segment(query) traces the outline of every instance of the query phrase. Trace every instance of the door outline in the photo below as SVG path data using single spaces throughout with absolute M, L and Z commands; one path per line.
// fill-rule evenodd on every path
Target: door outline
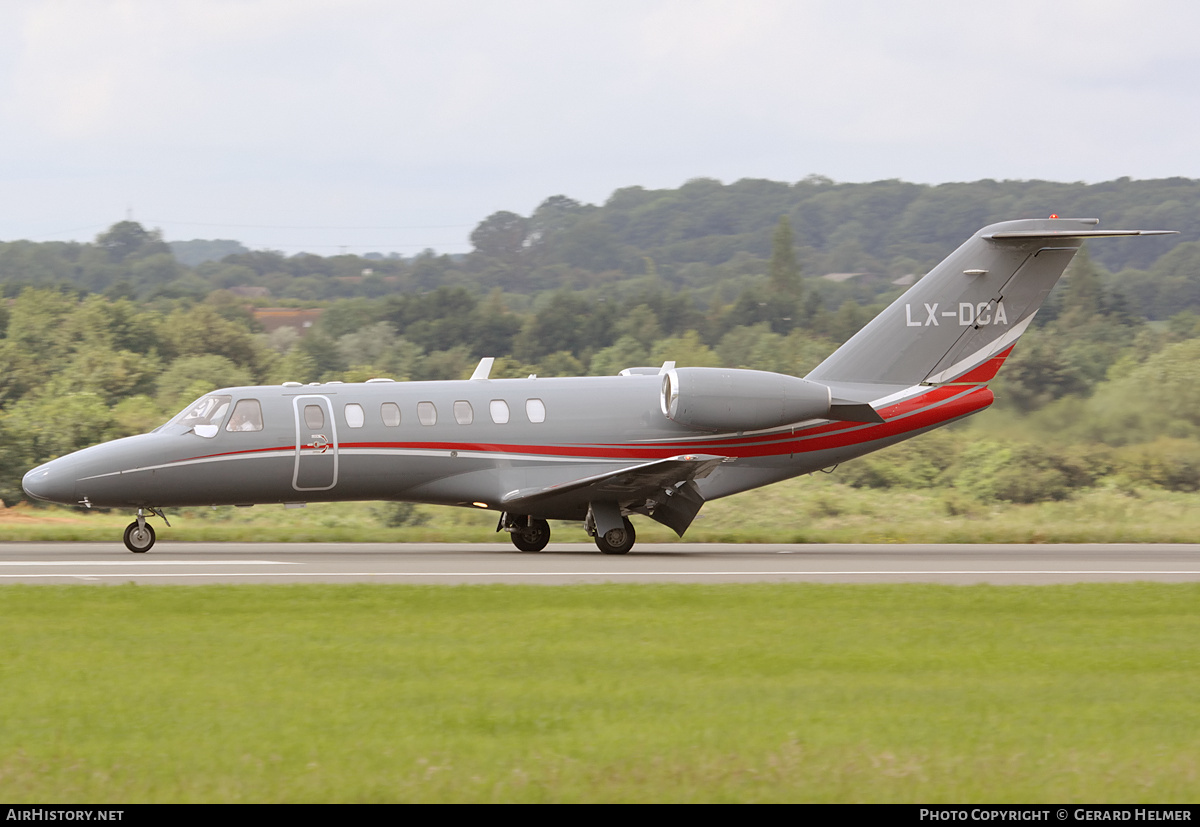
M 332 400 L 327 396 L 314 394 L 293 397 L 296 450 L 292 486 L 295 491 L 322 491 L 331 489 L 336 486 L 338 478 L 339 454 L 336 422 Z M 328 456 L 332 450 L 332 471 L 330 484 L 321 486 L 299 486 L 303 457 Z M 302 401 L 316 400 L 322 409 L 326 422 L 322 433 L 315 433 L 303 422 Z M 311 463 L 305 461 L 304 466 L 310 473 L 313 469 Z

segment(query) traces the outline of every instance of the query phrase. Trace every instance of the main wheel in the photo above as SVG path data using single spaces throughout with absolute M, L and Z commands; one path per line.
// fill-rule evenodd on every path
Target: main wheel
M 539 552 L 547 546 L 550 538 L 550 531 L 547 521 L 542 519 L 533 519 L 526 528 L 520 531 L 514 531 L 510 533 L 511 540 L 516 548 L 524 552 Z
M 633 525 L 628 518 L 622 518 L 623 524 L 622 528 L 610 530 L 603 535 L 597 533 L 594 539 L 599 550 L 604 554 L 617 555 L 628 553 L 632 548 L 636 540 L 636 536 Z
M 154 545 L 156 537 L 153 528 L 148 524 L 139 525 L 137 521 L 133 521 L 125 530 L 123 539 L 126 546 L 133 553 L 145 553 Z

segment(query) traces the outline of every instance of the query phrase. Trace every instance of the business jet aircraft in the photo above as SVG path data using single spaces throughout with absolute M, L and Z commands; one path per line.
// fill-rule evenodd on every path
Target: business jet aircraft
M 604 554 L 625 554 L 636 541 L 629 515 L 645 515 L 683 534 L 705 502 L 832 466 L 986 409 L 994 398 L 987 386 L 1085 238 L 1164 234 L 1168 231 L 1096 230 L 1097 220 L 1052 218 L 997 223 L 980 230 L 804 378 L 761 371 L 674 366 L 629 368 L 609 377 L 490 379 L 491 359 L 483 359 L 470 380 L 398 383 L 387 379 L 220 389 L 207 394 L 155 431 L 94 446 L 43 464 L 24 475 L 23 488 L 30 497 L 63 504 L 137 509 L 123 536 L 129 551 L 146 553 L 156 540 L 146 516 L 164 516 L 165 507 L 330 501 L 392 500 L 493 509 L 518 550 L 541 551 L 551 538 L 547 520 L 581 520 Z

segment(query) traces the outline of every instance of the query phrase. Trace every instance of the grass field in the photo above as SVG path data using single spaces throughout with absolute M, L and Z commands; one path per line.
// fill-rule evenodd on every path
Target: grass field
M 1200 494 L 1151 489 L 1086 489 L 1070 500 L 1024 505 L 979 503 L 950 490 L 855 489 L 821 473 L 706 504 L 684 538 L 692 542 L 870 542 L 874 543 L 1047 542 L 1200 542 Z M 275 504 L 249 508 L 193 508 L 168 510 L 172 528 L 153 518 L 160 541 L 495 542 L 496 512 L 451 507 L 416 506 L 420 524 L 389 528 L 384 521 L 385 505 L 368 503 L 316 504 L 292 511 Z M 117 542 L 133 515 L 128 512 L 101 513 L 70 509 L 23 506 L 0 510 L 0 541 L 75 540 Z M 677 541 L 673 531 L 646 518 L 634 517 L 640 543 Z M 554 541 L 591 542 L 579 524 L 553 522 Z
M 1118 584 L 1030 587 L 758 585 L 616 585 L 549 588 L 513 586 L 9 587 L 0 590 L 0 799 L 15 803 L 94 802 L 718 801 L 1193 802 L 1200 798 L 1200 584 Z

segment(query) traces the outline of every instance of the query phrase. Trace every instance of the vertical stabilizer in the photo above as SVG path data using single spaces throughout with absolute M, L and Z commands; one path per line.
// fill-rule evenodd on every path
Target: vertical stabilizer
M 805 377 L 818 382 L 903 386 L 952 382 L 1008 350 L 1024 331 L 1085 238 L 1161 234 L 1168 231 L 1097 230 L 1097 219 L 1051 219 L 1007 221 L 985 227 L 967 241 Z

